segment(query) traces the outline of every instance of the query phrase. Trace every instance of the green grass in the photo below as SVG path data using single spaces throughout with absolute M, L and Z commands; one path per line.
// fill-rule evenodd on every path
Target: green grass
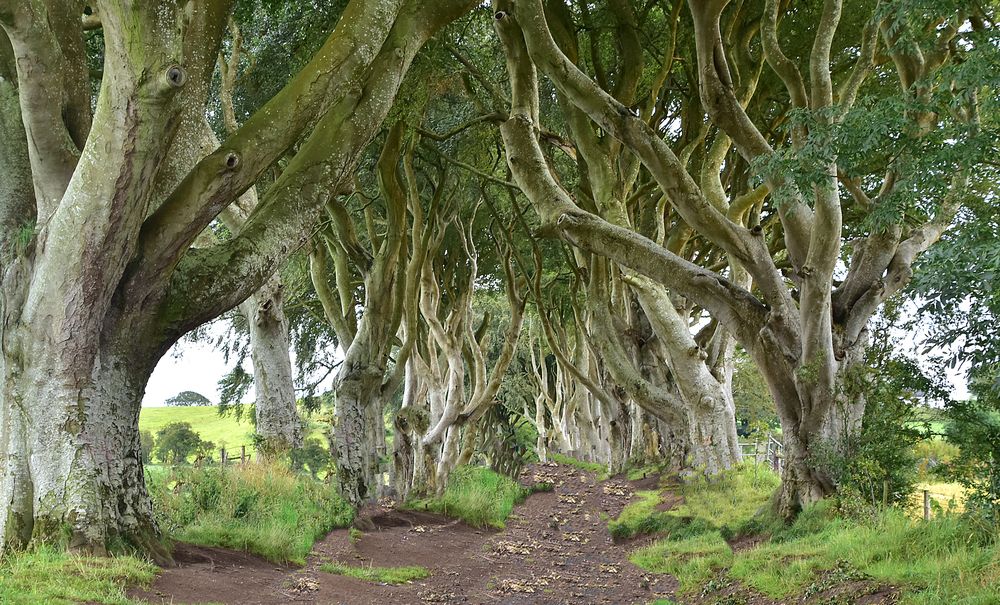
M 604 480 L 608 478 L 608 470 L 606 466 L 598 463 L 590 463 L 568 456 L 556 453 L 548 453 L 548 459 L 557 463 L 572 466 L 581 470 L 597 474 L 599 480 Z
M 655 510 L 662 500 L 660 490 L 637 491 L 633 500 L 622 511 L 618 518 L 609 521 L 608 528 L 613 537 L 619 539 L 630 538 L 634 536 L 661 533 L 675 527 L 679 518 L 664 512 L 660 512 Z
M 139 603 L 125 597 L 125 586 L 135 584 L 147 585 L 152 582 L 158 568 L 135 557 L 122 556 L 109 558 L 80 557 L 47 547 L 41 547 L 33 551 L 13 554 L 0 559 L 0 603 L 7 605 L 71 605 L 77 603 L 91 602 L 112 605 L 134 605 Z
M 981 605 L 1000 602 L 1000 536 L 986 546 L 975 543 L 973 530 L 959 516 L 947 516 L 927 522 L 913 519 L 900 510 L 888 509 L 869 522 L 838 517 L 832 501 L 824 501 L 804 511 L 792 526 L 755 513 L 768 499 L 777 479 L 771 476 L 755 486 L 750 469 L 745 467 L 731 472 L 715 483 L 702 480 L 685 487 L 686 504 L 668 513 L 702 519 L 707 529 L 701 532 L 673 535 L 632 553 L 631 560 L 645 570 L 676 575 L 682 592 L 697 591 L 720 572 L 775 599 L 787 599 L 815 589 L 823 573 L 845 578 L 866 577 L 881 584 L 901 587 L 904 605 L 952 604 Z M 771 540 L 749 550 L 733 553 L 722 536 L 750 532 L 771 533 Z
M 662 474 L 668 470 L 665 464 L 645 464 L 647 465 L 631 466 L 626 469 L 626 478 L 631 481 L 634 481 L 643 479 L 650 475 L 657 475 Z
M 320 565 L 320 571 L 327 573 L 352 577 L 367 581 L 388 584 L 401 584 L 428 577 L 430 573 L 426 568 L 419 566 L 391 567 L 349 566 L 334 562 Z
M 314 542 L 335 527 L 346 527 L 353 519 L 354 510 L 336 494 L 334 487 L 291 472 L 278 463 L 227 467 L 185 468 L 149 473 L 149 481 L 161 527 L 172 538 L 197 544 L 233 548 L 256 553 L 273 561 L 303 563 Z
M 812 581 L 817 571 L 832 568 L 843 562 L 882 583 L 903 587 L 906 593 L 903 603 L 916 604 L 949 603 L 974 605 L 1000 602 L 1000 549 L 997 542 L 986 546 L 976 544 L 962 518 L 957 516 L 946 517 L 926 522 L 909 518 L 901 511 L 890 509 L 871 522 L 861 522 L 831 517 L 818 531 L 799 530 L 793 525 L 790 532 L 794 537 L 775 540 L 733 558 L 730 575 L 777 598 L 799 592 Z
M 510 478 L 499 474 L 487 468 L 467 466 L 455 469 L 451 474 L 445 490 L 439 497 L 416 500 L 407 504 L 407 508 L 432 511 L 462 520 L 475 527 L 488 527 L 503 528 L 506 519 L 512 511 L 514 506 L 525 498 L 529 491 Z
M 216 406 L 178 406 L 174 407 L 143 407 L 140 411 L 139 429 L 148 430 L 155 435 L 157 431 L 172 422 L 188 422 L 201 439 L 212 442 L 216 448 L 226 447 L 231 455 L 238 455 L 240 446 L 245 444 L 248 453 L 255 453 L 252 439 L 253 427 L 247 409 L 242 415 L 242 421 L 237 421 L 232 415 L 220 416 Z M 323 423 L 311 422 L 305 437 L 319 437 L 325 445 L 329 427 Z
M 709 533 L 738 526 L 754 516 L 767 502 L 771 492 L 778 486 L 778 479 L 772 472 L 762 467 L 755 470 L 748 464 L 712 478 L 697 477 L 682 484 L 675 490 L 684 497 L 684 502 L 668 511 L 663 512 L 655 510 L 662 500 L 662 490 L 645 490 L 636 492 L 634 499 L 624 508 L 618 518 L 610 521 L 608 525 L 610 533 L 617 538 L 629 538 L 634 536 L 662 533 L 674 541 Z
M 244 413 L 242 423 L 231 416 L 220 417 L 217 406 L 179 406 L 177 407 L 143 407 L 140 411 L 139 430 L 148 430 L 154 434 L 168 424 L 175 422 L 188 422 L 203 440 L 212 442 L 216 448 L 222 447 L 233 448 L 238 452 L 240 445 L 247 445 L 248 451 L 252 451 L 252 438 L 253 428 L 248 413 Z

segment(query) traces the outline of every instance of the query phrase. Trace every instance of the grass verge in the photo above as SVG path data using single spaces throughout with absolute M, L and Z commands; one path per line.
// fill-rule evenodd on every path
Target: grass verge
M 334 562 L 321 564 L 320 571 L 327 573 L 352 577 L 367 581 L 388 584 L 401 584 L 428 577 L 430 573 L 426 568 L 419 566 L 391 567 L 349 566 Z
M 724 527 L 740 525 L 749 519 L 767 503 L 771 492 L 778 486 L 778 478 L 768 470 L 747 465 L 726 472 L 711 478 L 697 477 L 682 484 L 674 490 L 683 497 L 683 502 L 668 511 L 656 511 L 662 499 L 662 490 L 641 490 L 635 493 L 635 498 L 622 511 L 618 518 L 609 522 L 609 530 L 615 538 L 629 538 L 637 535 L 662 534 L 674 541 L 718 531 Z
M 407 504 L 408 508 L 419 510 L 428 510 L 463 520 L 471 526 L 503 528 L 505 521 L 517 503 L 521 502 L 531 492 L 513 480 L 484 467 L 465 466 L 455 469 L 451 474 L 444 492 L 438 497 L 415 500 Z
M 664 514 L 702 519 L 704 531 L 679 532 L 632 553 L 632 562 L 649 571 L 676 575 L 682 592 L 696 591 L 721 573 L 772 598 L 780 600 L 806 594 L 833 578 L 867 579 L 877 584 L 897 586 L 902 592 L 902 603 L 910 605 L 952 604 L 981 605 L 1000 602 L 1000 536 L 984 544 L 971 539 L 975 532 L 957 515 L 945 516 L 926 522 L 909 517 L 900 509 L 882 510 L 874 519 L 864 521 L 838 517 L 831 501 L 823 501 L 803 512 L 795 523 L 787 526 L 754 514 L 766 502 L 778 479 L 772 476 L 762 483 L 751 480 L 752 468 L 743 467 L 729 472 L 716 482 L 700 481 L 685 487 L 686 504 Z M 750 533 L 770 534 L 770 540 L 755 547 L 734 553 L 723 537 Z
M 161 528 L 174 539 L 201 545 L 227 547 L 255 553 L 273 561 L 303 563 L 314 542 L 335 527 L 346 527 L 353 519 L 354 511 L 336 492 L 333 487 L 292 472 L 283 465 L 276 463 L 230 467 L 182 468 L 150 476 L 150 486 Z
M 0 603 L 7 605 L 34 605 L 42 603 L 49 605 L 71 605 L 77 603 L 98 603 L 110 605 L 138 605 L 138 602 L 127 598 L 125 594 L 125 586 L 137 584 L 148 585 L 155 576 L 157 568 L 151 564 L 133 557 L 123 556 L 107 558 L 81 557 L 48 547 L 41 547 L 32 551 L 12 554 L 0 559 Z

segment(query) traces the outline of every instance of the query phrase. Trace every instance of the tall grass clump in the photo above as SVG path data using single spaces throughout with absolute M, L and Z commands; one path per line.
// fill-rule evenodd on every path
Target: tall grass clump
M 78 603 L 100 603 L 110 605 L 132 605 L 138 603 L 126 597 L 126 586 L 134 584 L 149 585 L 155 576 L 157 570 L 154 565 L 130 556 L 106 557 L 82 557 L 48 546 L 43 546 L 31 551 L 10 554 L 0 559 L 0 603 L 7 605 L 72 605 Z
M 484 467 L 472 466 L 458 467 L 451 474 L 446 487 L 441 496 L 409 502 L 408 508 L 432 511 L 462 520 L 474 527 L 486 527 L 503 528 L 505 521 L 516 504 L 524 500 L 530 490 L 526 489 L 510 478 Z
M 294 473 L 281 463 L 261 463 L 230 467 L 180 468 L 150 476 L 151 491 L 162 529 L 173 539 L 203 545 L 233 548 L 255 553 L 273 561 L 302 563 L 316 540 L 335 527 L 346 527 L 353 519 L 354 510 L 336 492 L 334 487 L 316 481 L 305 475 Z

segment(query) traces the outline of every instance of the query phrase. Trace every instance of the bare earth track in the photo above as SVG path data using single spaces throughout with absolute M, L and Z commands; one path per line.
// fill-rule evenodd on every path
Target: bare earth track
M 241 552 L 179 544 L 175 554 L 179 566 L 165 570 L 148 590 L 132 590 L 129 595 L 157 604 L 210 603 L 265 605 L 300 603 L 339 605 L 393 604 L 398 605 L 434 603 L 449 604 L 644 604 L 672 593 L 675 585 L 671 577 L 644 573 L 626 559 L 633 545 L 614 545 L 606 528 L 607 518 L 616 517 L 631 497 L 633 489 L 626 480 L 597 481 L 594 474 L 567 466 L 535 465 L 525 472 L 525 482 L 554 484 L 553 491 L 533 494 L 514 510 L 503 531 L 478 530 L 459 522 L 429 513 L 377 508 L 364 515 L 374 528 L 352 544 L 347 530 L 337 530 L 318 543 L 304 568 L 283 567 Z M 431 570 L 429 578 L 398 586 L 382 585 L 319 571 L 320 564 L 333 560 L 350 565 L 398 566 L 419 565 Z
M 221 603 L 229 605 L 279 605 L 289 603 L 333 605 L 416 605 L 429 604 L 536 605 L 645 604 L 674 595 L 678 584 L 671 576 L 646 573 L 628 561 L 628 553 L 652 536 L 613 543 L 607 528 L 607 519 L 617 517 L 635 490 L 656 488 L 657 477 L 631 482 L 619 479 L 598 481 L 594 474 L 565 465 L 537 464 L 524 471 L 524 484 L 550 483 L 553 491 L 535 493 L 515 509 L 503 531 L 480 530 L 436 514 L 380 507 L 362 512 L 358 525 L 367 528 L 362 537 L 352 542 L 348 530 L 336 530 L 315 546 L 304 568 L 281 566 L 242 552 L 181 544 L 174 551 L 177 567 L 164 570 L 148 590 L 132 589 L 128 595 L 158 605 Z M 700 605 L 889 605 L 898 601 L 898 591 L 867 580 L 831 578 L 825 583 L 820 579 L 809 596 L 776 601 L 729 580 L 721 573 L 699 594 L 686 594 L 682 602 Z M 321 572 L 320 565 L 333 561 L 352 566 L 423 566 L 432 573 L 428 578 L 401 585 L 387 585 Z M 730 544 L 736 550 L 754 547 L 759 538 Z M 682 501 L 682 497 L 668 494 L 662 506 L 667 509 Z

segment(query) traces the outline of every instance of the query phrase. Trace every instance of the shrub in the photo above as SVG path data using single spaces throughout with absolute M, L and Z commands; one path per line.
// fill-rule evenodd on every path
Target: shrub
M 183 391 L 167 399 L 164 404 L 168 406 L 211 406 L 212 404 L 208 398 L 194 391 Z
M 1000 408 L 995 400 L 988 397 L 986 399 L 949 403 L 945 412 L 947 420 L 944 429 L 947 440 L 959 447 L 959 454 L 941 469 L 943 475 L 962 484 L 966 495 L 965 509 L 994 528 L 1000 527 Z
M 479 436 L 477 450 L 483 453 L 491 469 L 498 473 L 513 477 L 517 477 L 525 465 L 537 460 L 535 449 L 537 432 L 533 424 L 526 419 L 520 412 L 501 405 L 494 405 L 488 410 L 481 424 L 484 427 Z
M 189 457 L 209 452 L 215 447 L 212 443 L 202 440 L 189 423 L 185 422 L 173 422 L 157 431 L 153 453 L 161 462 L 169 464 L 185 464 Z
M 140 445 L 142 460 L 143 464 L 149 464 L 152 460 L 152 454 L 155 441 L 152 432 L 148 430 L 142 430 L 140 433 Z
M 946 392 L 940 381 L 926 376 L 915 360 L 897 355 L 892 343 L 884 337 L 880 337 L 866 352 L 866 365 L 853 368 L 847 377 L 845 392 L 840 395 L 848 399 L 860 397 L 867 401 L 860 431 L 850 435 L 841 443 L 822 443 L 813 449 L 812 461 L 825 470 L 837 484 L 837 496 L 843 511 L 849 515 L 876 516 L 882 503 L 884 483 L 888 482 L 888 504 L 906 504 L 918 479 L 915 445 L 927 436 L 928 428 L 923 409 L 918 407 L 917 392 L 934 397 L 943 396 Z
M 182 468 L 150 478 L 151 490 L 161 526 L 172 538 L 197 544 L 234 548 L 253 552 L 274 561 L 303 562 L 314 541 L 335 527 L 346 527 L 353 519 L 354 511 L 335 491 L 333 487 L 294 473 L 278 463 L 262 463 L 233 467 Z
M 917 471 L 922 480 L 926 480 L 941 467 L 949 465 L 959 454 L 959 448 L 954 444 L 940 437 L 936 436 L 928 439 L 922 439 L 914 445 L 914 454 L 917 460 Z
M 300 448 L 293 449 L 290 453 L 293 468 L 305 468 L 314 479 L 318 478 L 318 474 L 322 471 L 329 471 L 333 459 L 329 451 L 318 438 L 310 438 L 305 440 L 304 445 Z
M 487 468 L 466 466 L 455 469 L 451 474 L 444 492 L 438 497 L 409 502 L 407 506 L 414 509 L 429 510 L 460 519 L 475 527 L 491 527 L 502 528 L 506 519 L 512 511 L 515 504 L 523 500 L 530 491 L 510 478 L 499 474 Z

